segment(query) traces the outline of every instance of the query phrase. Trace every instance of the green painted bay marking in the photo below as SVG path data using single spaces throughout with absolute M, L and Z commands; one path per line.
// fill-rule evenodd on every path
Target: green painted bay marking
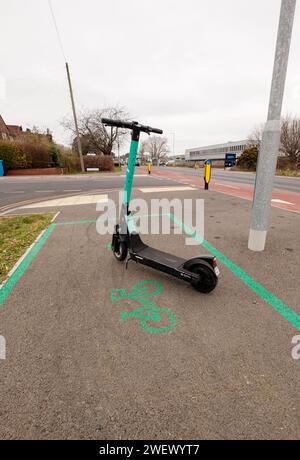
M 276 310 L 284 318 L 297 329 L 300 330 L 300 316 L 298 315 L 282 301 L 257 282 L 246 272 L 223 254 L 194 232 L 174 215 L 170 214 L 169 216 L 171 220 L 182 228 L 187 235 L 191 236 L 213 255 L 218 258 L 218 260 L 226 266 L 253 291 Z
M 22 276 L 41 249 L 54 230 L 56 226 L 55 224 L 51 224 L 45 231 L 36 243 L 35 242 L 31 249 L 22 261 L 15 271 L 0 290 L 0 306 L 2 305 L 13 289 Z
M 95 223 L 98 221 L 94 220 L 84 220 L 80 221 L 76 221 L 64 222 L 59 222 L 53 224 L 56 226 L 73 225 L 77 225 L 86 224 Z

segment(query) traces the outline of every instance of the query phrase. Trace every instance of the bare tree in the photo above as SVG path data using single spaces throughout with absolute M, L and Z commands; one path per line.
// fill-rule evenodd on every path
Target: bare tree
M 249 145 L 255 145 L 259 146 L 261 144 L 263 131 L 264 129 L 264 124 L 262 123 L 255 125 L 248 137 Z
M 291 163 L 298 165 L 300 161 L 300 118 L 292 118 L 288 116 L 282 121 L 281 132 L 281 146 L 280 151 L 289 159 Z
M 298 165 L 300 161 L 300 118 L 292 117 L 288 115 L 282 120 L 281 129 L 281 144 L 280 151 L 288 158 L 291 163 Z M 251 133 L 248 137 L 249 144 L 259 146 L 261 142 L 264 125 L 260 124 L 255 126 Z
M 128 135 L 128 131 L 118 128 L 110 127 L 106 128 L 101 121 L 102 117 L 118 120 L 128 120 L 130 115 L 122 108 L 114 107 L 116 108 L 107 108 L 100 110 L 95 110 L 83 113 L 79 117 L 78 123 L 79 125 L 79 131 L 84 149 L 84 154 L 91 150 L 98 154 L 108 155 L 112 155 L 113 149 L 122 146 Z M 76 135 L 75 128 L 72 120 L 64 119 L 62 122 L 62 126 Z
M 153 160 L 155 159 L 160 161 L 165 160 L 170 150 L 169 150 L 167 138 L 158 136 L 151 136 L 141 144 L 140 152 L 139 153 L 141 157 L 146 155 L 144 154 L 149 154 L 150 158 Z

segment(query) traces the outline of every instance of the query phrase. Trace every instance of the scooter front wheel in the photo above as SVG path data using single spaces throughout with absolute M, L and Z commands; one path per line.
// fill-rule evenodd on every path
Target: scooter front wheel
M 202 293 L 207 294 L 211 292 L 216 288 L 218 281 L 218 279 L 213 270 L 213 269 L 203 264 L 198 264 L 190 269 L 192 272 L 199 275 L 199 278 L 191 283 L 194 288 L 198 291 Z
M 113 251 L 115 258 L 119 261 L 123 261 L 125 260 L 127 256 L 128 250 L 127 244 L 125 242 L 121 242 L 119 241 L 116 245 Z

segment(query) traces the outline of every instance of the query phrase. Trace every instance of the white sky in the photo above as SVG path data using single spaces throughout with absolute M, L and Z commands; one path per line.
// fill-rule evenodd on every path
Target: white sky
M 78 110 L 98 108 L 116 104 L 126 107 L 131 115 L 140 122 L 164 129 L 165 133 L 176 132 L 176 152 L 181 153 L 187 148 L 246 138 L 254 125 L 266 119 L 280 7 L 280 0 L 58 0 L 52 0 L 67 57 L 73 74 L 73 83 Z M 0 113 L 8 124 L 20 124 L 25 128 L 34 125 L 52 129 L 56 141 L 68 144 L 70 137 L 59 124 L 63 116 L 71 116 L 70 103 L 63 58 L 57 40 L 47 0 L 0 0 Z M 297 8 L 284 107 L 284 112 L 300 115 L 300 7 Z M 4 82 L 6 86 L 5 95 L 3 90 Z

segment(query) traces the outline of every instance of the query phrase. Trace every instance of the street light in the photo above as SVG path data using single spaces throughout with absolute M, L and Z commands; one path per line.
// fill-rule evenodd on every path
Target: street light
M 171 132 L 167 134 L 174 136 L 173 137 L 173 155 L 175 155 L 175 138 L 176 134 L 175 132 Z

